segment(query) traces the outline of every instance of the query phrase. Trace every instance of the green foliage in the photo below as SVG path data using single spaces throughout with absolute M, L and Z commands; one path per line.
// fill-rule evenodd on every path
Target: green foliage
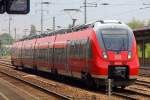
M 13 40 L 12 36 L 7 33 L 3 33 L 5 34 L 1 34 L 0 37 L 0 56 L 3 56 L 10 55 L 10 46 L 8 46 L 12 44 L 14 40 Z
M 3 48 L 5 47 L 1 48 L 0 49 L 0 56 L 9 56 L 10 54 L 10 49 L 8 48 Z
M 147 45 L 146 43 L 145 50 L 145 58 L 150 58 L 150 43 L 148 43 Z M 138 54 L 141 59 L 142 56 L 142 52 L 140 46 L 138 44 L 137 48 L 138 46 Z
M 141 59 L 142 55 L 142 52 L 139 45 L 137 45 L 138 51 L 138 55 Z
M 150 20 L 148 20 L 148 26 L 150 26 Z
M 12 44 L 14 40 L 13 40 L 12 36 L 7 33 L 2 34 L 0 36 L 1 44 L 6 45 Z
M 36 29 L 35 25 L 31 25 L 30 34 L 30 35 L 35 34 L 36 34 Z
M 148 43 L 147 45 L 146 43 L 145 54 L 146 52 L 145 56 L 146 58 L 150 58 L 150 43 Z
M 129 27 L 133 29 L 142 28 L 144 27 L 144 21 L 140 21 L 135 19 L 132 19 L 132 21 L 128 23 L 127 23 Z

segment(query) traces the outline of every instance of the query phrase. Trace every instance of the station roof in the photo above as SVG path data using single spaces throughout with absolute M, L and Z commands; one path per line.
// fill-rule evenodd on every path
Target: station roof
M 145 42 L 149 42 L 150 44 L 150 27 L 143 27 L 145 28 L 134 29 L 133 31 L 136 38 L 137 42 L 142 42 L 144 39 Z

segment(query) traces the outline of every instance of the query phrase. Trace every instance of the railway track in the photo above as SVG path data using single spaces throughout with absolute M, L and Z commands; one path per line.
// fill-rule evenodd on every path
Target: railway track
M 61 98 L 62 98 L 61 100 L 85 100 L 85 99 L 88 100 L 97 100 L 97 99 L 101 97 L 97 96 L 98 95 L 99 95 L 98 93 L 94 93 L 94 94 L 98 94 L 96 95 L 91 94 L 93 93 L 88 93 L 91 95 L 88 95 L 87 91 L 80 96 L 80 94 L 76 93 L 75 95 L 73 91 L 73 95 L 71 95 L 62 91 L 61 92 L 60 94 L 59 90 L 59 87 L 63 87 L 61 86 L 60 86 L 54 83 L 54 84 L 50 82 L 40 80 L 39 81 L 37 77 L 38 77 L 38 76 L 32 74 L 32 75 L 25 72 L 25 74 L 29 74 L 27 75 L 20 75 L 18 76 L 17 74 L 17 76 L 12 73 L 18 73 L 16 74 L 22 73 L 22 71 L 14 70 L 15 67 L 11 65 L 11 64 L 4 61 L 0 61 L 0 65 L 4 66 L 2 67 L 0 67 L 0 73 L 3 73 L 13 78 L 15 78 L 28 84 L 30 84 L 42 90 L 43 91 L 44 91 L 51 94 L 51 90 L 52 90 L 52 94 L 56 95 L 57 97 L 57 94 L 60 95 L 60 99 Z M 105 96 L 104 98 L 108 97 L 104 94 L 101 94 Z M 55 91 L 54 92 L 53 94 L 53 89 L 54 90 L 57 90 Z M 77 92 L 78 92 L 76 88 L 75 90 Z M 77 87 L 73 87 L 71 88 L 75 88 Z M 61 94 L 62 96 L 63 96 L 65 97 L 61 97 Z M 36 77 L 35 77 L 33 76 L 37 76 Z M 78 96 L 73 96 L 76 95 Z M 96 99 L 94 98 L 98 98 Z M 69 95 L 66 95 L 67 94 Z
M 119 89 L 114 92 L 111 93 L 114 95 L 120 96 L 127 99 L 128 100 L 128 99 L 131 100 L 140 100 L 142 98 L 145 100 L 149 100 L 150 96 L 150 94 L 147 94 L 134 91 L 130 89 L 126 89 L 122 90 Z M 135 89 L 135 88 L 134 87 L 134 89 Z
M 61 99 L 66 100 L 71 100 L 74 98 L 68 95 L 62 94 L 55 91 L 50 90 L 48 87 L 51 85 L 52 88 L 53 86 L 53 88 L 57 86 L 54 84 L 52 84 L 41 81 L 38 80 L 37 82 L 37 80 L 32 78 L 31 81 L 28 77 L 28 79 L 20 77 L 16 75 L 12 74 L 12 72 L 4 69 L 2 70 L 0 70 L 0 73 L 4 74 L 8 76 L 18 80 L 24 83 L 28 84 L 41 90 L 42 91 L 55 96 Z M 1 64 L 4 65 L 4 64 L 5 63 Z
M 28 81 L 33 79 L 30 79 L 24 80 L 25 76 L 24 78 L 22 77 L 19 78 L 18 76 L 13 76 L 15 75 L 10 74 L 10 72 L 6 71 L 7 72 L 3 71 L 0 70 L 0 72 L 1 72 L 8 75 L 9 76 L 17 79 L 24 82 L 34 86 L 41 89 L 42 90 L 49 93 L 53 94 L 57 96 L 57 95 L 66 100 L 70 100 L 74 98 L 73 96 L 70 96 L 58 93 L 59 92 L 50 91 L 48 86 L 44 87 L 46 86 L 41 86 L 38 84 L 36 83 L 38 82 L 32 82 Z M 149 95 L 142 93 L 138 93 L 134 91 L 130 90 L 118 90 L 114 92 L 111 92 L 113 93 L 111 94 L 116 96 L 121 97 L 132 100 L 138 100 L 139 97 L 143 97 L 150 98 L 150 95 Z M 11 67 L 10 66 L 14 68 L 9 62 L 6 62 L 1 60 L 0 63 L 2 65 L 7 67 Z M 136 84 L 145 84 L 144 82 L 146 81 L 140 82 L 142 81 L 137 81 Z M 52 84 L 48 83 L 52 86 L 50 87 L 58 87 L 54 84 Z
M 144 86 L 148 88 L 150 88 L 150 82 L 139 80 L 137 80 L 135 84 Z
M 120 96 L 128 100 L 138 100 L 138 98 L 134 95 L 133 95 L 129 94 L 131 95 L 124 93 L 112 92 L 113 95 Z
M 140 76 L 149 77 L 150 77 L 150 67 L 141 67 L 140 70 Z

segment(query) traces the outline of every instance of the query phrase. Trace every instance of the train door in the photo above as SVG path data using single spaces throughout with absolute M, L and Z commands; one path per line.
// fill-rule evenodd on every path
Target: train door
M 38 70 L 39 67 L 40 55 L 40 47 L 39 49 L 40 44 L 39 43 L 37 44 L 36 53 L 37 51 L 36 56 L 36 64 Z
M 36 65 L 37 58 L 37 50 L 36 46 L 37 40 L 36 38 L 35 43 L 33 46 L 33 67 L 36 71 L 37 69 L 37 63 Z
M 89 63 L 90 51 L 91 53 L 90 48 L 90 42 L 89 37 L 86 41 L 85 46 L 86 51 L 85 49 L 86 53 L 85 51 L 85 71 L 88 72 L 89 72 Z
M 85 71 L 86 61 L 86 40 L 84 39 L 85 40 L 80 40 L 79 47 L 79 53 L 80 61 L 79 59 L 80 68 L 79 66 L 80 70 L 80 72 L 83 68 Z
M 34 44 L 32 44 L 31 47 L 31 62 L 32 60 L 31 65 L 33 68 L 34 66 Z
M 50 51 L 49 53 L 50 49 L 49 50 L 50 46 L 50 42 L 47 42 L 47 44 L 46 42 L 47 48 L 45 48 L 45 55 L 44 53 L 45 61 L 44 65 L 45 64 L 44 66 L 46 67 L 45 70 L 45 71 L 50 72 L 50 60 L 49 62 L 50 58 Z
M 82 48 L 83 52 L 82 51 L 83 54 L 82 55 L 83 69 L 84 72 L 89 72 L 89 60 L 91 56 L 91 51 L 90 42 L 89 38 L 85 40 L 83 40 L 81 44 L 82 44 Z
M 70 41 L 68 40 L 66 44 L 65 55 L 65 72 L 68 76 L 72 76 L 72 72 L 70 66 L 69 67 L 70 63 Z
M 52 69 L 53 65 L 53 43 L 52 42 L 48 42 L 48 63 L 49 71 Z
M 51 68 L 51 64 L 50 66 L 51 62 L 51 53 L 50 42 L 48 42 L 48 52 L 47 50 L 48 54 L 46 55 L 48 55 L 47 59 L 48 69 L 50 72 Z
M 21 63 L 21 67 L 23 67 L 23 42 L 22 42 L 21 46 L 20 50 L 21 49 L 20 59 Z

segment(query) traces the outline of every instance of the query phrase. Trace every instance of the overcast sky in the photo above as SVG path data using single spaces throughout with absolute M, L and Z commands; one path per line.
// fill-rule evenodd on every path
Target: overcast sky
M 90 3 L 97 3 L 98 5 L 98 7 L 91 7 L 87 8 L 87 22 L 96 21 L 94 20 L 103 19 L 113 19 L 120 20 L 126 22 L 126 23 L 130 21 L 134 18 L 140 20 L 146 20 L 150 19 L 150 8 L 145 9 L 141 9 L 139 8 L 150 7 L 150 3 L 150 0 L 87 0 L 89 4 Z M 44 30 L 46 30 L 48 28 L 52 28 L 52 17 L 55 16 L 56 18 L 56 26 L 66 27 L 67 26 L 72 23 L 71 17 L 72 18 L 77 18 L 77 24 L 81 24 L 84 23 L 84 9 L 82 8 L 84 0 L 42 0 L 44 1 L 48 1 L 52 3 L 49 5 L 44 5 Z M 30 29 L 30 25 L 33 24 L 36 26 L 37 30 L 40 30 L 40 4 L 41 0 L 30 0 L 31 2 L 31 10 L 29 14 L 27 15 L 12 15 L 11 28 L 11 35 L 14 36 L 14 28 L 16 28 L 18 37 L 24 34 L 24 29 Z M 9 18 L 7 14 L 2 14 L 4 15 L 0 15 L 0 33 L 8 32 L 8 20 Z M 68 13 L 63 11 L 63 9 L 68 9 L 72 8 L 79 9 L 82 11 L 80 12 L 74 12 Z M 111 5 L 99 5 L 102 3 L 108 3 Z M 143 5 L 143 3 L 148 4 L 149 4 L 149 5 Z

